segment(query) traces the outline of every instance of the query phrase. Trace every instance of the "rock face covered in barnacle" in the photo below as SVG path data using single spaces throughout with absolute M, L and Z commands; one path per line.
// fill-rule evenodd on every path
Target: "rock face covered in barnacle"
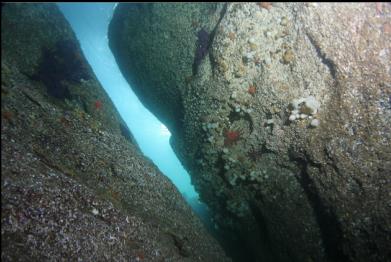
M 153 112 L 167 122 L 173 134 L 173 146 L 192 177 L 200 196 L 213 208 L 216 221 L 223 227 L 236 230 L 258 260 L 273 261 L 384 261 L 390 249 L 391 215 L 390 196 L 391 144 L 390 27 L 390 4 L 345 4 L 285 3 L 249 4 L 227 4 L 225 9 L 219 5 L 205 14 L 205 4 L 183 5 L 150 4 L 148 9 L 131 5 L 120 5 L 116 11 L 110 29 L 110 45 L 124 74 L 132 82 L 132 86 Z M 197 32 L 206 27 L 215 31 L 206 59 L 202 60 L 195 75 L 190 75 L 197 43 Z M 175 108 L 181 108 L 181 117 L 170 112 Z
M 228 260 L 214 239 L 210 237 L 172 183 L 148 160 L 142 155 L 130 132 L 122 121 L 110 100 L 98 82 L 81 52 L 79 45 L 69 25 L 55 4 L 6 4 L 2 6 L 1 39 L 2 58 L 1 65 L 1 197 L 2 201 L 1 222 L 2 261 L 60 261 L 64 260 L 103 261 L 211 261 Z

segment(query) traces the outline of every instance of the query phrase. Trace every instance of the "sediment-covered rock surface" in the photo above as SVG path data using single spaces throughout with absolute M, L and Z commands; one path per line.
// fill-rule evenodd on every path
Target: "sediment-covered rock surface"
M 2 8 L 1 35 L 1 196 L 2 200 L 1 225 L 1 261 L 217 261 L 229 261 L 215 240 L 211 238 L 173 184 L 141 153 L 131 134 L 97 80 L 82 53 L 76 38 L 69 25 L 55 4 L 5 4 Z
M 235 230 L 252 250 L 255 261 L 384 261 L 391 256 L 391 67 L 390 63 L 391 21 L 391 6 L 387 3 L 263 3 L 197 4 L 120 4 L 116 9 L 109 31 L 110 45 L 123 73 L 146 106 L 167 124 L 173 134 L 172 143 L 179 157 L 190 173 L 193 181 L 202 198 L 215 212 L 214 220 L 221 226 Z

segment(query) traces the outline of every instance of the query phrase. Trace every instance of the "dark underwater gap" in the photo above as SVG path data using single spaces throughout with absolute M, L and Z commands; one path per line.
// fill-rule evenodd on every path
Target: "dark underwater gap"
M 245 240 L 241 238 L 239 232 L 229 229 L 223 229 L 217 233 L 210 231 L 212 235 L 219 243 L 224 250 L 227 256 L 231 258 L 233 262 L 256 262 L 255 258 L 251 249 L 247 244 L 246 246 Z M 267 262 L 269 261 L 264 261 Z
M 278 257 L 276 254 L 277 250 L 272 245 L 272 243 L 270 235 L 265 218 L 260 208 L 259 209 L 254 201 L 253 203 L 249 203 L 253 214 L 257 222 L 258 230 L 260 232 L 258 236 L 257 236 L 260 241 L 260 245 L 259 246 L 261 250 L 259 250 L 257 256 L 262 257 L 262 261 L 266 262 L 277 261 L 272 259 Z
M 319 164 L 311 163 L 306 156 L 300 157 L 296 157 L 290 152 L 290 159 L 296 161 L 301 170 L 298 179 L 313 208 L 316 219 L 319 226 L 322 239 L 325 250 L 326 256 L 329 261 L 342 262 L 352 262 L 344 253 L 341 245 L 343 236 L 340 223 L 337 218 L 336 214 L 327 205 L 320 197 L 313 180 L 311 178 L 307 171 L 309 165 L 313 164 L 316 167 L 320 168 Z

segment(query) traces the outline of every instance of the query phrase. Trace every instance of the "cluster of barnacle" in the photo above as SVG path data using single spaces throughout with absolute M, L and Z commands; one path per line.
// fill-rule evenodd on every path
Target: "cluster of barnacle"
M 222 160 L 224 161 L 224 176 L 228 183 L 232 186 L 236 186 L 240 181 L 244 182 L 246 181 L 251 183 L 252 182 L 259 183 L 269 178 L 265 169 L 254 169 L 254 163 L 261 159 L 264 150 L 253 147 L 247 153 L 243 152 L 243 147 L 234 147 L 232 148 L 223 148 Z
M 271 2 L 260 2 L 258 3 L 244 5 L 233 5 L 231 10 L 237 12 L 237 17 L 243 18 L 243 22 L 238 25 L 235 21 L 222 23 L 223 31 L 220 48 L 216 48 L 218 55 L 216 61 L 220 70 L 228 81 L 244 78 L 249 75 L 259 72 L 262 64 L 269 69 L 276 57 L 281 57 L 280 62 L 287 64 L 294 62 L 295 55 L 291 47 L 289 47 L 285 38 L 292 32 L 292 24 L 287 16 L 277 17 L 282 14 L 271 13 L 273 5 Z M 257 24 L 257 30 L 253 30 L 254 26 L 246 26 L 249 24 Z M 260 8 L 253 8 L 257 4 Z
M 259 183 L 264 181 L 264 180 L 269 178 L 268 174 L 267 174 L 266 170 L 262 169 L 263 170 L 254 170 L 250 172 L 249 176 L 249 180 L 251 181 L 255 181 Z
M 222 159 L 224 164 L 223 169 L 224 167 L 224 174 L 225 178 L 230 185 L 233 186 L 237 185 L 238 181 L 255 181 L 253 178 L 252 180 L 248 170 L 252 170 L 254 167 L 254 161 L 257 161 L 261 155 L 261 151 L 257 152 L 255 157 L 254 155 L 254 160 L 249 157 L 249 153 L 246 154 L 245 150 L 243 150 L 243 147 L 224 147 L 222 150 Z
M 233 109 L 235 113 L 240 113 L 238 114 L 243 115 L 246 113 L 250 113 L 253 111 L 250 105 L 252 105 L 251 104 L 256 93 L 256 87 L 254 84 L 244 83 L 240 86 L 235 88 L 230 97 L 230 104 Z
M 253 84 L 249 85 L 245 84 L 248 89 L 238 88 L 235 86 L 236 91 L 233 92 L 228 103 L 227 110 L 231 107 L 230 116 L 222 116 L 214 115 L 205 118 L 202 124 L 202 129 L 207 133 L 206 141 L 220 148 L 227 147 L 231 147 L 237 144 L 243 137 L 248 135 L 248 123 L 247 123 L 241 119 L 247 114 L 252 112 L 252 109 L 248 107 L 252 98 L 256 90 Z M 236 116 L 235 120 L 231 119 L 232 113 Z M 226 110 L 223 110 L 226 115 Z
M 257 90 L 256 85 L 252 82 L 247 82 L 237 81 L 231 85 L 232 94 L 225 107 L 215 110 L 213 114 L 208 114 L 201 118 L 202 122 L 202 129 L 205 133 L 205 142 L 204 155 L 217 155 L 221 156 L 224 164 L 221 167 L 225 178 L 230 185 L 235 186 L 239 180 L 251 180 L 249 172 L 259 157 L 254 155 L 261 152 L 255 152 L 247 153 L 240 141 L 248 137 L 252 128 L 247 118 L 252 111 L 250 107 Z M 196 162 L 201 166 L 207 165 L 203 159 L 199 158 Z M 229 116 L 226 115 L 229 111 Z
M 320 122 L 316 117 L 316 115 L 320 107 L 320 103 L 318 102 L 314 96 L 309 96 L 307 97 L 293 100 L 290 105 L 291 109 L 292 109 L 290 113 L 289 120 L 292 122 L 299 120 L 309 119 L 310 121 L 310 125 L 311 127 L 315 127 L 319 126 Z
M 214 113 L 203 117 L 201 126 L 203 131 L 205 131 L 205 141 L 217 148 L 221 148 L 224 146 L 232 146 L 236 144 L 243 136 L 243 130 L 242 123 L 235 123 L 239 121 L 232 123 L 230 117 L 226 115 L 229 109 L 228 105 L 226 109 L 221 109 L 214 110 Z
M 212 119 L 208 118 L 205 122 L 202 123 L 202 128 L 206 133 L 206 141 L 212 144 L 220 144 L 216 142 L 218 142 L 218 138 L 221 132 L 221 124 L 218 123 L 220 122 L 215 120 L 217 119 Z
M 220 113 L 226 114 L 226 110 L 218 110 L 216 114 L 204 116 L 202 119 L 202 128 L 205 133 L 206 146 L 205 151 L 205 155 L 213 154 L 217 153 L 221 155 L 224 164 L 221 167 L 226 180 L 230 185 L 235 186 L 239 180 L 249 180 L 249 170 L 254 166 L 254 162 L 259 158 L 255 155 L 255 151 L 247 154 L 240 141 L 248 137 L 251 131 L 251 125 L 245 117 L 251 110 L 245 107 L 250 104 L 250 101 L 256 90 L 255 85 L 251 84 L 245 84 L 245 87 L 235 92 L 236 96 L 231 97 L 227 110 L 231 109 L 229 117 L 223 117 Z M 197 159 L 198 163 L 202 166 L 205 166 L 205 161 L 202 159 Z M 235 109 L 234 105 L 239 105 Z

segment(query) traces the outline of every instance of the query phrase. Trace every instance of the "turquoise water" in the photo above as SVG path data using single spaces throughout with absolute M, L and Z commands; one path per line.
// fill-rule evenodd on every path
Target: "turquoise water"
M 182 194 L 195 210 L 202 210 L 206 207 L 198 201 L 198 195 L 191 184 L 190 177 L 177 158 L 169 144 L 169 140 L 171 135 L 167 128 L 151 113 L 144 107 L 132 90 L 127 82 L 123 77 L 109 48 L 107 34 L 108 28 L 116 3 L 94 3 L 90 4 L 82 3 L 62 3 L 58 5 L 65 16 L 71 25 L 80 43 L 84 54 L 101 84 L 111 99 L 124 120 L 133 134 L 143 153 L 153 161 L 159 168 L 176 186 Z

